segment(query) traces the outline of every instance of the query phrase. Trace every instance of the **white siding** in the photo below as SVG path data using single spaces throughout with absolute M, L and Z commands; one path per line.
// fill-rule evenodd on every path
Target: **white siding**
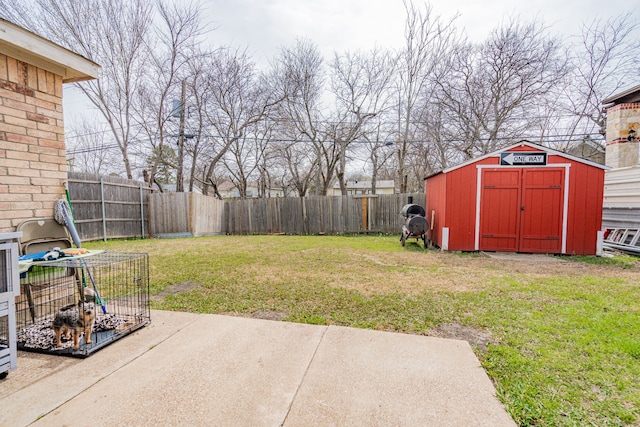
M 636 165 L 629 167 L 614 169 L 605 172 L 604 203 L 604 207 L 640 207 L 640 165 Z

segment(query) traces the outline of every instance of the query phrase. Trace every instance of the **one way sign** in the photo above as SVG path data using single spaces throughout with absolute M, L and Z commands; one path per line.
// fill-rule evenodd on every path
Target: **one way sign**
M 504 152 L 500 154 L 500 165 L 506 166 L 513 165 L 547 165 L 547 152 Z

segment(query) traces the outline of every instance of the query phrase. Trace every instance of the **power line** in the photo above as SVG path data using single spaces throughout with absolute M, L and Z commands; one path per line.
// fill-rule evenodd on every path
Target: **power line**
M 527 140 L 534 141 L 541 140 L 546 143 L 571 142 L 584 141 L 585 137 L 581 138 L 564 139 L 563 137 L 576 136 L 568 134 L 564 135 L 561 134 L 557 135 L 533 135 L 517 137 L 506 137 L 482 138 L 473 140 L 478 142 L 501 141 L 514 141 Z M 108 150 L 120 147 L 117 143 L 113 143 L 96 147 L 84 147 L 68 151 L 66 155 L 73 155 Z M 270 143 L 313 143 L 314 141 L 307 139 L 290 139 L 273 138 L 266 140 Z M 396 144 L 396 141 L 370 141 L 356 140 L 349 142 L 355 144 L 369 144 L 373 143 L 380 145 L 392 146 Z M 434 140 L 411 140 L 407 143 L 420 144 L 429 144 L 435 142 Z M 463 142 L 466 140 L 460 139 L 444 139 L 436 141 L 440 143 L 448 143 Z M 589 137 L 588 140 L 599 143 L 605 142 L 605 138 L 595 138 Z M 222 136 L 210 134 L 201 134 L 201 137 L 223 138 Z M 150 141 L 150 139 L 143 139 L 141 140 L 132 140 L 131 142 L 141 143 L 140 142 Z
M 94 135 L 110 133 L 111 129 L 105 129 L 105 130 L 90 132 L 84 134 L 68 136 L 67 139 L 76 139 Z M 328 125 L 328 126 L 341 124 L 342 122 L 326 120 L 318 120 L 314 122 L 318 125 Z M 269 119 L 278 123 L 296 123 L 293 119 L 280 117 Z M 571 114 L 564 114 L 562 115 L 554 116 L 553 119 L 576 119 L 576 116 Z M 538 119 L 540 120 L 549 118 L 545 116 L 527 116 L 528 120 Z M 397 122 L 388 121 L 381 123 L 388 127 L 395 127 L 396 123 Z M 144 126 L 138 123 L 135 123 L 130 126 L 140 128 Z M 597 126 L 594 122 L 592 125 Z M 572 135 L 564 135 L 568 137 Z M 563 136 L 562 134 L 557 136 Z
M 67 156 L 80 154 L 92 152 L 101 151 L 107 150 L 115 148 L 119 148 L 119 146 L 116 142 L 112 144 L 104 145 L 97 147 L 87 147 L 74 150 L 67 151 Z

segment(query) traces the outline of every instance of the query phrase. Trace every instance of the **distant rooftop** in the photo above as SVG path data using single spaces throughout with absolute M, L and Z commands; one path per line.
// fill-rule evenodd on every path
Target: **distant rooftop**
M 372 180 L 357 180 L 355 181 L 346 181 L 346 187 L 352 189 L 367 189 L 372 187 Z M 394 188 L 394 180 L 378 180 L 375 185 L 379 188 Z M 339 181 L 333 184 L 333 188 L 340 188 Z
M 603 105 L 611 104 L 615 105 L 623 103 L 629 103 L 640 102 L 640 85 L 634 87 L 622 92 L 605 99 L 602 102 Z

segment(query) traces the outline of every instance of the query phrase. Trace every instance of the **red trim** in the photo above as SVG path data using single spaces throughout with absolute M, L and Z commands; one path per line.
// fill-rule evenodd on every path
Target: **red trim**
M 618 138 L 616 139 L 611 141 L 607 141 L 606 144 L 607 146 L 611 145 L 629 143 L 637 143 L 640 141 L 630 141 L 626 138 Z
M 624 103 L 620 104 L 610 107 L 607 109 L 607 113 L 611 113 L 619 110 L 623 110 L 640 109 L 640 102 L 635 102 L 633 103 Z

